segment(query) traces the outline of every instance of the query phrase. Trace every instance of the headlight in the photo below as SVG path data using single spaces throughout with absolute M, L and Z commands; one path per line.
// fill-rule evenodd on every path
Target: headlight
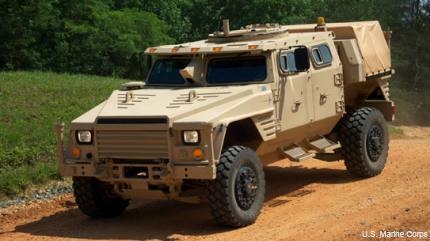
M 78 143 L 91 143 L 92 141 L 92 136 L 91 131 L 78 131 L 77 135 L 78 139 Z
M 197 131 L 184 131 L 183 134 L 183 140 L 185 144 L 198 144 L 199 142 L 199 132 Z

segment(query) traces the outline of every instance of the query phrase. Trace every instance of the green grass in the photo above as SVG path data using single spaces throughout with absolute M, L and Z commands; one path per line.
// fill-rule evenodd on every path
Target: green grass
M 92 76 L 60 74 L 37 72 L 0 72 L 0 200 L 14 197 L 32 185 L 39 185 L 49 180 L 59 178 L 56 136 L 53 124 L 58 116 L 66 123 L 65 133 L 67 133 L 70 122 L 106 99 L 114 89 L 118 89 L 122 83 L 128 80 Z
M 390 125 L 388 125 L 388 130 L 389 134 L 393 134 L 404 135 L 404 134 L 403 130 L 394 126 Z

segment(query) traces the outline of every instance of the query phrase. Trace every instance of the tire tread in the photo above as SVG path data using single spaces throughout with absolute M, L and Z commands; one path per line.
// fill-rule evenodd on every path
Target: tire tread
M 341 149 L 342 155 L 345 161 L 345 165 L 348 171 L 352 174 L 361 177 L 372 177 L 380 174 L 382 170 L 386 163 L 384 163 L 380 171 L 376 172 L 370 171 L 368 167 L 365 164 L 365 153 L 363 153 L 364 148 L 364 143 L 361 137 L 363 133 L 366 122 L 367 117 L 373 112 L 377 112 L 382 115 L 376 108 L 365 107 L 350 112 L 345 116 L 341 122 L 340 140 L 342 148 Z M 388 150 L 388 140 L 387 142 L 387 152 Z
M 79 208 L 83 213 L 92 218 L 108 218 L 120 215 L 123 211 L 124 212 L 129 203 L 129 200 L 124 200 L 120 197 L 112 198 L 107 197 L 103 192 L 102 188 L 99 181 L 92 177 L 73 177 L 73 183 L 74 195 Z
M 225 147 L 222 152 L 219 163 L 218 162 L 217 167 L 216 180 L 208 181 L 207 188 L 207 202 L 211 210 L 211 214 L 216 222 L 224 226 L 231 227 L 244 227 L 249 225 L 255 222 L 255 220 L 250 223 L 241 221 L 235 216 L 230 204 L 228 191 L 229 185 L 229 172 L 234 161 L 236 157 L 241 151 L 252 150 L 248 148 L 241 146 L 231 146 L 229 147 Z M 257 216 L 259 215 L 262 207 L 258 207 L 258 211 Z M 262 166 L 260 162 L 261 168 L 262 171 Z M 265 188 L 264 186 L 260 187 L 261 188 Z M 264 172 L 263 174 L 263 180 L 264 178 Z

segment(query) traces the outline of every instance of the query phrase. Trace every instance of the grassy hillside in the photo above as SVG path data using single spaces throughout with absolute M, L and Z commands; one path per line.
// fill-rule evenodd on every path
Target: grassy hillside
M 68 130 L 68 125 L 71 121 L 106 99 L 114 89 L 120 88 L 121 84 L 128 81 L 120 79 L 91 76 L 60 74 L 36 72 L 0 72 L 0 200 L 14 196 L 32 184 L 36 185 L 51 179 L 60 178 L 57 166 L 56 135 L 53 124 L 59 115 L 66 124 L 66 134 Z

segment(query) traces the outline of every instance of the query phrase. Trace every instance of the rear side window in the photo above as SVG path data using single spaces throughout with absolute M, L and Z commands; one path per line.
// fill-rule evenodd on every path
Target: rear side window
M 296 72 L 298 71 L 296 65 L 295 54 L 292 52 L 284 52 L 280 54 L 280 65 L 281 69 L 284 73 L 289 72 Z
M 312 48 L 312 54 L 316 64 L 317 66 L 328 64 L 332 62 L 332 56 L 330 50 L 326 44 L 322 45 L 316 46 Z

